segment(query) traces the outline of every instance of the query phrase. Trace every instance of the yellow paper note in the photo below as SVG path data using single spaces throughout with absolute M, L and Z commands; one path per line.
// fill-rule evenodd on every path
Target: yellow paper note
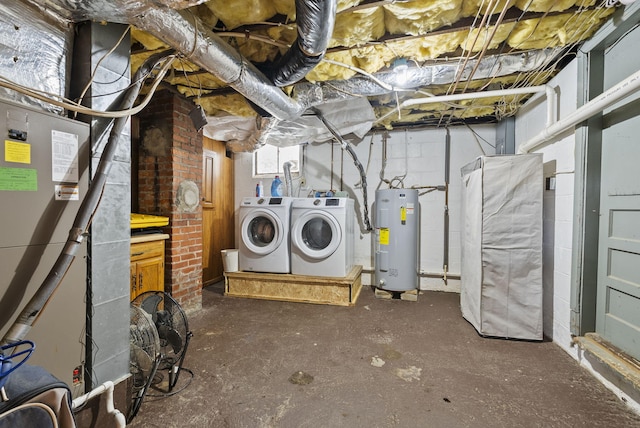
M 27 164 L 31 164 L 31 145 L 27 143 L 23 143 L 7 140 L 5 140 L 5 162 L 11 162 Z

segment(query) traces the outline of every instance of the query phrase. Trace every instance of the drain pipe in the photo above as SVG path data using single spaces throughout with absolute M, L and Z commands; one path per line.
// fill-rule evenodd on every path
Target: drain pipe
M 106 412 L 108 415 L 112 416 L 115 428 L 122 428 L 126 426 L 126 418 L 119 410 L 115 408 L 113 396 L 114 390 L 114 381 L 108 381 L 82 396 L 73 399 L 72 404 L 72 409 L 74 412 L 78 411 L 92 399 L 101 395 L 105 394 Z
M 621 82 L 607 90 L 595 98 L 585 104 L 563 119 L 556 122 L 549 126 L 533 138 L 521 145 L 518 149 L 519 154 L 527 153 L 538 148 L 563 132 L 588 119 L 610 106 L 637 91 L 640 89 L 640 70 L 633 74 Z

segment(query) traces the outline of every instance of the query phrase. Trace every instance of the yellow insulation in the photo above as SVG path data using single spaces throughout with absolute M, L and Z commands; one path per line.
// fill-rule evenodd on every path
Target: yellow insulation
M 256 113 L 250 106 L 242 95 L 235 93 L 236 94 L 222 95 L 211 97 L 204 97 L 197 100 L 197 103 L 203 107 L 207 113 L 207 115 L 213 116 L 219 113 L 224 112 L 237 116 L 246 117 L 256 116 Z
M 479 52 L 486 46 L 487 49 L 496 49 L 500 43 L 504 42 L 515 26 L 515 23 L 509 23 L 498 26 L 497 31 L 495 26 L 480 29 L 475 28 L 470 31 L 464 41 L 459 46 L 466 51 Z
M 401 34 L 422 35 L 437 28 L 454 23 L 460 18 L 461 12 L 462 0 L 451 0 L 447 1 L 435 0 L 417 0 L 405 3 L 388 4 L 384 6 L 385 12 L 385 23 L 387 30 L 390 34 Z
M 160 40 L 153 36 L 147 33 L 132 26 L 131 29 L 131 39 L 132 44 L 138 42 L 143 45 L 145 49 L 150 50 L 156 50 L 169 47 Z
M 456 49 L 466 36 L 466 31 L 457 31 L 459 32 L 448 33 L 414 39 L 404 40 L 386 43 L 385 46 L 394 53 L 396 57 L 404 57 L 419 61 L 423 61 L 436 58 L 445 53 L 455 51 Z
M 602 20 L 613 12 L 613 7 L 585 12 L 579 14 L 569 13 L 547 17 L 543 19 L 539 18 L 523 21 L 517 24 L 508 40 L 509 46 L 519 49 L 539 49 L 564 45 L 581 41 L 591 36 L 601 24 Z
M 373 40 L 377 40 L 385 34 L 384 17 L 384 10 L 379 7 L 337 14 L 331 42 L 328 47 L 340 46 L 351 47 L 360 45 Z
M 238 50 L 240 54 L 252 62 L 256 62 L 259 63 L 267 61 L 274 61 L 277 55 L 280 51 L 279 47 L 275 44 L 267 43 L 263 41 L 245 37 L 234 37 L 232 38 L 226 39 L 229 44 Z M 260 30 L 254 31 L 251 34 L 267 38 L 271 38 L 266 30 Z
M 482 15 L 489 14 L 499 14 L 508 2 L 510 3 L 508 7 L 510 8 L 514 4 L 514 0 L 464 0 L 462 6 L 461 17 L 465 17 L 476 16 L 476 14 Z
M 513 96 L 493 97 L 478 99 L 461 101 L 454 104 L 450 103 L 432 103 L 412 106 L 409 108 L 401 109 L 399 114 L 396 108 L 385 106 L 375 108 L 376 116 L 381 117 L 390 112 L 394 112 L 378 123 L 388 129 L 392 129 L 393 122 L 410 122 L 440 117 L 473 118 L 495 115 L 498 117 L 503 117 L 513 115 L 517 110 L 520 100 L 527 95 Z
M 287 26 L 281 25 L 279 26 L 272 27 L 267 30 L 268 36 L 274 40 L 285 44 L 289 46 L 294 43 L 297 37 L 297 29 L 295 25 L 289 25 Z M 279 48 L 281 54 L 284 54 L 288 50 L 288 46 L 287 48 Z
M 330 64 L 324 60 L 306 75 L 306 79 L 312 82 L 321 81 L 341 79 L 346 79 L 354 76 L 357 72 L 342 66 Z M 338 51 L 340 52 L 326 53 L 325 58 L 351 66 L 358 67 L 350 51 Z
M 171 85 L 181 85 L 186 87 L 199 88 L 203 88 L 203 93 L 207 89 L 217 89 L 227 86 L 221 80 L 209 73 L 189 74 L 188 76 L 184 73 L 173 73 L 173 75 L 165 78 Z
M 368 46 L 350 50 L 354 57 L 354 60 L 357 66 L 368 73 L 374 73 L 387 66 L 390 61 L 396 56 L 387 49 L 385 49 L 383 45 L 376 45 L 374 46 Z
M 347 9 L 358 5 L 361 1 L 362 0 L 338 0 L 337 5 L 337 12 L 341 12 Z
M 209 7 L 206 6 L 206 4 L 200 4 L 190 9 L 205 25 L 208 28 L 212 28 L 216 27 L 218 22 L 218 18 Z
M 516 0 L 515 3 L 520 10 L 531 12 L 554 12 L 566 10 L 574 6 L 587 7 L 595 5 L 595 0 Z
M 277 13 L 272 0 L 209 0 L 205 5 L 222 21 L 227 29 L 232 29 L 247 24 L 266 21 Z
M 369 7 L 353 10 L 363 0 L 338 0 L 336 20 L 329 48 L 345 48 L 325 54 L 325 58 L 345 65 L 338 65 L 323 61 L 306 76 L 310 82 L 348 79 L 357 74 L 356 67 L 372 74 L 389 68 L 396 58 L 408 58 L 413 66 L 449 55 L 459 55 L 461 50 L 476 53 L 485 48 L 493 50 L 506 42 L 512 49 L 539 49 L 566 45 L 584 40 L 591 36 L 615 8 L 601 8 L 581 13 L 565 12 L 559 15 L 503 24 L 495 28 L 496 16 L 506 7 L 537 13 L 562 12 L 572 8 L 594 7 L 596 0 L 413 0 L 405 2 L 372 3 Z M 228 31 L 243 25 L 259 25 L 250 35 L 261 36 L 263 40 L 246 37 L 225 37 L 226 41 L 250 61 L 256 63 L 272 62 L 297 39 L 295 0 L 211 0 L 189 9 L 209 28 L 218 31 L 224 26 Z M 425 104 L 402 110 L 398 119 L 396 94 L 374 97 L 378 116 L 394 111 L 383 123 L 390 128 L 392 123 L 451 116 L 459 118 L 490 116 L 502 117 L 514 114 L 520 101 L 529 95 L 460 101 L 456 109 L 449 103 Z M 209 73 L 186 74 L 200 69 L 185 59 L 174 62 L 174 69 L 165 79 L 189 98 L 227 85 Z M 533 73 L 459 82 L 458 90 L 474 91 L 498 89 L 504 87 L 543 84 L 555 71 L 551 69 L 546 73 Z M 202 98 L 198 100 L 209 116 L 223 113 L 241 116 L 256 116 L 255 112 L 239 93 Z M 133 27 L 131 37 L 133 43 L 139 43 L 147 50 L 131 56 L 132 74 L 150 54 L 168 48 L 162 41 Z M 483 14 L 494 14 L 489 27 L 469 29 L 437 35 L 427 35 L 434 30 L 441 30 L 463 18 L 479 17 L 474 26 L 478 26 Z M 261 25 L 278 14 L 284 16 L 287 24 L 269 26 Z M 446 94 L 452 85 L 423 88 L 434 95 Z M 385 34 L 419 36 L 395 41 L 379 41 Z M 405 93 L 398 93 L 400 97 L 411 97 Z
M 289 21 L 294 21 L 296 17 L 295 2 L 294 0 L 270 0 L 277 13 L 286 16 Z

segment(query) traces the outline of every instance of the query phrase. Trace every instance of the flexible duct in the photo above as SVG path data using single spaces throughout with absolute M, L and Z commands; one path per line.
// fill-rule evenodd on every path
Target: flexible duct
M 286 192 L 285 196 L 293 196 L 292 191 L 292 179 L 291 172 L 292 162 L 288 161 L 283 164 L 283 166 Z
M 375 73 L 372 77 L 356 76 L 346 80 L 321 82 L 317 83 L 300 83 L 294 86 L 293 97 L 301 105 L 311 107 L 327 102 L 351 98 L 358 96 L 377 96 L 403 90 L 397 84 L 398 74 L 392 71 Z M 476 68 L 476 62 L 470 60 L 462 74 L 464 78 L 475 68 L 474 78 L 478 79 L 504 76 L 515 73 L 526 72 L 538 69 L 548 62 L 554 55 L 552 50 L 542 50 L 521 54 L 505 54 L 498 57 L 484 57 Z M 406 75 L 407 79 L 402 88 L 415 88 L 432 85 L 443 85 L 452 83 L 455 79 L 459 68 L 459 63 L 453 62 L 429 66 L 410 68 Z M 438 102 L 439 96 L 434 96 L 432 102 Z
M 274 73 L 270 76 L 275 85 L 280 87 L 290 85 L 300 80 L 323 59 L 333 31 L 337 6 L 337 0 L 296 0 L 296 21 L 298 33 L 298 38 L 282 58 L 276 63 Z
M 211 73 L 236 90 L 269 114 L 278 119 L 285 120 L 300 116 L 306 108 L 290 98 L 260 71 L 233 48 L 207 28 L 202 22 L 189 11 L 172 9 L 202 3 L 197 0 L 159 0 L 159 3 L 168 7 L 160 7 L 153 1 L 120 0 L 114 1 L 79 1 L 71 3 L 64 0 L 43 1 L 32 0 L 42 10 L 54 10 L 62 16 L 78 21 L 86 20 L 127 23 L 149 33 L 184 55 L 190 61 Z M 273 82 L 281 86 L 293 83 L 301 78 L 322 59 L 332 33 L 337 5 L 337 0 L 296 0 L 299 39 L 279 62 L 273 74 Z
M 298 118 L 308 108 L 347 97 L 380 95 L 394 91 L 396 75 L 392 72 L 376 74 L 376 78 L 389 84 L 386 89 L 369 78 L 357 77 L 344 81 L 321 84 L 297 84 L 292 99 L 277 87 L 260 71 L 217 35 L 210 31 L 188 10 L 175 10 L 169 7 L 180 7 L 184 4 L 198 4 L 199 0 L 169 0 L 145 1 L 131 0 L 101 1 L 31 0 L 42 12 L 50 14 L 54 11 L 61 16 L 75 21 L 90 20 L 132 24 L 156 37 L 185 56 L 190 61 L 219 78 L 276 119 L 287 120 Z M 308 58 L 321 56 L 331 34 L 335 12 L 335 0 L 296 1 L 299 24 L 299 38 L 292 49 L 306 53 Z M 462 79 L 476 67 L 475 78 L 497 76 L 536 69 L 554 55 L 553 49 L 514 55 L 502 55 L 498 58 L 483 58 L 478 67 L 472 60 L 462 73 Z M 454 82 L 460 66 L 454 63 L 411 69 L 409 75 L 410 81 L 406 87 L 416 87 L 435 84 L 446 84 Z M 308 65 L 292 59 L 299 54 L 289 53 L 290 59 L 281 61 L 282 72 L 274 71 L 274 80 L 285 82 L 296 78 L 299 73 L 295 67 L 305 71 Z

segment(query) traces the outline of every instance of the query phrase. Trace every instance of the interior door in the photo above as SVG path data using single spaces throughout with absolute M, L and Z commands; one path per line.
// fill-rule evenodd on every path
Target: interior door
M 640 169 L 637 164 L 640 159 L 640 145 L 637 140 L 640 129 L 640 117 L 638 113 L 640 94 L 637 93 L 603 112 L 602 133 L 598 267 L 596 330 L 605 340 L 634 357 L 640 359 L 640 182 Z M 605 52 L 603 83 L 605 88 L 611 87 L 640 68 L 640 58 L 632 53 L 637 51 L 637 46 L 640 41 L 640 31 L 636 30 L 628 34 Z
M 640 169 L 637 164 L 640 154 L 640 144 L 629 137 L 625 139 L 619 138 L 603 138 L 600 224 L 599 255 L 597 330 L 604 339 L 636 358 L 640 359 L 640 268 L 640 191 Z
M 209 285 L 223 279 L 223 268 L 221 250 L 235 248 L 234 241 L 234 220 L 233 163 L 232 154 L 227 154 L 224 143 L 203 137 L 203 188 L 202 197 L 203 219 L 203 286 Z

